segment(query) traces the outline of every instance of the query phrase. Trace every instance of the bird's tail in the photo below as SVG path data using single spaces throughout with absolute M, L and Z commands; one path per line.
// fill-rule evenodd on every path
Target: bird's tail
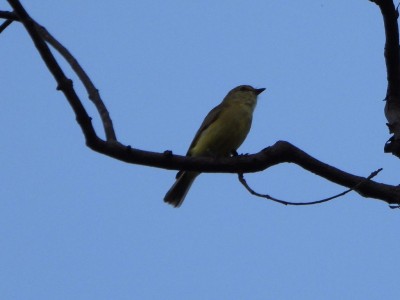
M 181 174 L 178 173 L 178 177 L 177 177 L 176 181 L 170 189 L 166 194 L 163 201 L 174 206 L 175 207 L 180 207 L 183 202 L 195 178 L 200 174 L 196 172 L 188 172 L 184 171 L 186 172 L 180 172 Z

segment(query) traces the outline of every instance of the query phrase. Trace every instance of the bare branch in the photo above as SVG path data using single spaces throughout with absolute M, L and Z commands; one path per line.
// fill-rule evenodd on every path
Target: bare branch
M 87 146 L 95 151 L 119 160 L 129 163 L 167 169 L 196 171 L 203 172 L 242 173 L 258 172 L 281 163 L 294 163 L 311 172 L 330 181 L 354 190 L 363 196 L 379 199 L 391 204 L 400 204 L 400 187 L 375 182 L 362 177 L 350 174 L 317 160 L 298 148 L 287 142 L 281 141 L 253 155 L 246 155 L 230 158 L 222 158 L 218 159 L 203 157 L 196 158 L 173 155 L 170 150 L 163 153 L 158 153 L 131 148 L 120 143 L 109 136 L 107 142 L 98 137 L 92 125 L 91 120 L 79 98 L 73 88 L 72 81 L 67 78 L 43 39 L 44 32 L 39 33 L 40 29 L 17 0 L 8 0 L 16 14 L 0 12 L 0 17 L 9 16 L 13 19 L 17 18 L 25 27 L 46 65 L 58 83 L 58 89 L 63 92 L 74 112 L 78 123 L 85 137 Z M 105 128 L 112 127 L 111 121 Z M 56 49 L 62 49 L 58 45 Z
M 299 206 L 312 205 L 324 203 L 343 196 L 352 191 L 357 189 L 360 185 L 376 176 L 378 173 L 382 171 L 382 168 L 379 169 L 373 172 L 366 178 L 351 188 L 348 189 L 340 193 L 330 197 L 319 200 L 307 202 L 291 202 L 279 199 L 278 199 L 267 194 L 261 194 L 255 191 L 250 187 L 245 179 L 243 174 L 238 174 L 238 178 L 241 184 L 245 187 L 247 191 L 253 195 L 273 201 L 284 205 Z M 390 208 L 394 208 L 396 207 L 392 207 Z
M 70 65 L 73 70 L 77 75 L 81 81 L 85 88 L 89 96 L 89 98 L 94 104 L 99 113 L 104 129 L 107 141 L 113 142 L 117 141 L 116 135 L 113 126 L 113 124 L 108 111 L 100 95 L 98 90 L 93 83 L 90 78 L 75 58 L 68 49 L 63 46 L 58 40 L 47 31 L 47 29 L 32 19 L 31 20 L 35 23 L 36 29 L 43 39 L 50 44 L 53 48 L 59 52 Z M 0 18 L 4 18 L 8 20 L 4 23 L 10 23 L 15 20 L 19 22 L 19 18 L 15 14 L 8 12 L 4 12 L 0 11 Z
M 113 124 L 108 111 L 102 100 L 98 90 L 93 83 L 87 74 L 67 48 L 66 48 L 49 33 L 46 28 L 35 22 L 39 34 L 63 56 L 78 76 L 88 92 L 89 98 L 94 104 L 98 111 L 103 124 L 107 142 L 108 141 L 113 142 L 117 141 L 116 135 L 113 126 Z
M 72 81 L 66 77 L 60 66 L 58 64 L 47 45 L 41 37 L 36 28 L 35 22 L 30 17 L 22 6 L 19 1 L 13 0 L 8 0 L 9 4 L 13 7 L 15 13 L 24 26 L 31 37 L 42 58 L 46 64 L 48 68 L 55 78 L 58 84 L 57 89 L 63 92 L 74 111 L 77 117 L 77 121 L 81 126 L 87 142 L 95 143 L 98 138 L 91 123 L 91 119 L 88 115 L 79 98 L 72 87 Z
M 384 55 L 386 64 L 388 85 L 386 96 L 385 115 L 388 121 L 387 125 L 390 132 L 394 134 L 386 143 L 384 150 L 386 152 L 390 152 L 399 157 L 400 157 L 400 59 L 399 36 L 398 24 L 397 20 L 399 16 L 398 10 L 396 9 L 392 0 L 369 0 L 379 6 L 384 20 L 385 34 L 386 39 Z
M 5 11 L 0 11 L 0 18 L 14 21 L 19 21 L 19 19 L 17 15 L 13 12 Z
M 0 25 L 0 34 L 14 21 L 9 19 L 7 20 Z

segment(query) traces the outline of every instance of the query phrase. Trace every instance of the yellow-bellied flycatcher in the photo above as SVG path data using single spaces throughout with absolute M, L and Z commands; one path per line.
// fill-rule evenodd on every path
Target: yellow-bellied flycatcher
M 221 103 L 210 111 L 204 120 L 196 134 L 187 152 L 187 156 L 197 157 L 201 156 L 220 157 L 229 156 L 233 154 L 245 139 L 251 127 L 252 117 L 257 101 L 257 96 L 265 90 L 265 88 L 256 89 L 248 85 L 241 85 L 231 90 L 225 97 Z M 181 205 L 194 180 L 200 173 L 191 171 L 179 171 L 176 177 L 176 181 L 164 197 L 164 201 L 176 207 Z

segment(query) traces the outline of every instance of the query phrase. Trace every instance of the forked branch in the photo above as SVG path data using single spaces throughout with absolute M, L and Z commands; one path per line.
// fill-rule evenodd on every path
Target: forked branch
M 197 158 L 175 155 L 170 151 L 159 153 L 135 149 L 128 145 L 124 145 L 117 140 L 110 117 L 106 108 L 99 96 L 97 90 L 91 82 L 89 78 L 70 53 L 41 26 L 36 23 L 28 14 L 18 0 L 7 0 L 15 12 L 0 12 L 0 18 L 19 21 L 24 25 L 46 65 L 54 77 L 58 85 L 57 89 L 61 90 L 75 113 L 77 121 L 85 137 L 87 146 L 95 151 L 124 162 L 160 168 L 175 170 L 186 170 L 218 173 L 241 173 L 258 172 L 281 163 L 294 163 L 311 172 L 330 181 L 352 189 L 364 197 L 379 199 L 391 204 L 400 204 L 400 187 L 376 182 L 366 178 L 350 174 L 320 161 L 314 158 L 288 142 L 279 141 L 272 146 L 266 148 L 256 154 L 239 156 L 230 158 L 213 159 L 205 157 Z M 73 87 L 72 81 L 66 76 L 48 47 L 47 42 L 57 49 L 73 67 L 82 81 L 86 84 L 91 99 L 95 98 L 94 102 L 100 114 L 106 134 L 106 140 L 101 139 L 97 134 L 93 126 L 90 118 L 82 102 Z

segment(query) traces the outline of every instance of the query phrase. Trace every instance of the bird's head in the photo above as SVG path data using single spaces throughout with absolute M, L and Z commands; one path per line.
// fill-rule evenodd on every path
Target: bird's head
M 225 97 L 223 101 L 223 103 L 239 103 L 246 104 L 252 107 L 253 109 L 256 105 L 257 101 L 257 96 L 262 93 L 265 89 L 266 88 L 262 88 L 256 89 L 249 85 L 241 85 L 232 89 Z

